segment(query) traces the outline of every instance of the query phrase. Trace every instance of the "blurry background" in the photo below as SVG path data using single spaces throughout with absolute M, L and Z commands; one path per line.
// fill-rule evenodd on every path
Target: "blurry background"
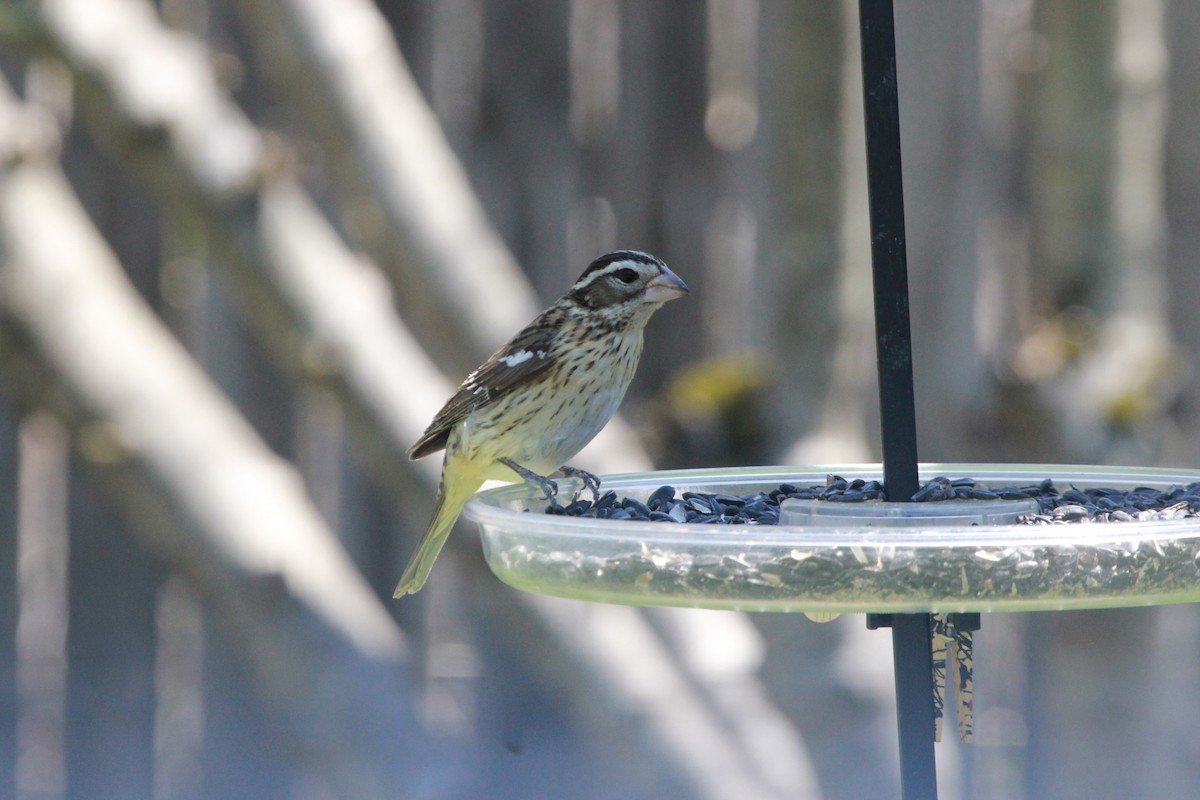
M 897 793 L 889 637 L 852 616 L 821 626 L 799 617 L 598 606 L 522 595 L 493 580 L 465 523 L 420 594 L 395 603 L 389 594 L 430 513 L 437 463 L 407 464 L 402 454 L 462 376 L 563 290 L 593 257 L 620 245 L 660 254 L 694 291 L 656 316 L 623 416 L 578 463 L 608 472 L 664 467 L 878 460 L 856 4 L 829 0 L 709 0 L 705 2 L 466 0 L 51 0 L 0 4 L 0 154 L 0 798 L 891 798 Z M 1200 466 L 1200 317 L 1191 308 L 1200 291 L 1200 5 L 1186 0 L 897 0 L 897 29 L 921 460 Z M 1192 798 L 1200 784 L 1200 612 L 1186 607 L 985 616 L 976 651 L 976 744 L 938 746 L 943 798 Z

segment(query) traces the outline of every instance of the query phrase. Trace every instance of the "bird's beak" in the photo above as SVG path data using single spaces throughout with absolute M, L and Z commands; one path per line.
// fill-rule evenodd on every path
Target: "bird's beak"
M 657 303 L 663 303 L 689 294 L 689 290 L 685 283 L 676 275 L 664 266 L 662 273 L 648 282 L 644 290 L 644 297 L 648 302 Z

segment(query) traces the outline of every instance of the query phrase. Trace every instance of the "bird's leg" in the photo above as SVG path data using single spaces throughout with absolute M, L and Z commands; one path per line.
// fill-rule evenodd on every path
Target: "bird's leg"
M 591 491 L 593 495 L 593 502 L 596 502 L 599 498 L 600 479 L 594 474 L 579 468 L 566 465 L 560 467 L 560 472 L 569 477 L 578 477 L 583 481 L 587 489 Z
M 527 482 L 538 486 L 546 495 L 551 504 L 555 504 L 558 487 L 557 483 L 553 480 L 538 474 L 520 465 L 508 458 L 501 458 L 497 460 L 512 470 Z

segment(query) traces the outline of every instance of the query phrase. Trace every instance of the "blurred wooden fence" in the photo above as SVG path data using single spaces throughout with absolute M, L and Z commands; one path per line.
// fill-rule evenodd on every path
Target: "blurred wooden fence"
M 135 287 L 269 448 L 301 476 L 315 512 L 304 524 L 333 530 L 374 595 L 385 599 L 429 512 L 431 472 L 402 463 L 402 440 L 447 389 L 597 254 L 616 245 L 659 253 L 695 290 L 656 318 L 626 413 L 642 436 L 618 433 L 590 457 L 607 468 L 740 463 L 864 461 L 875 454 L 865 207 L 853 3 L 736 0 L 698 2 L 446 0 L 378 4 L 498 236 L 480 220 L 436 150 L 404 151 L 424 130 L 419 113 L 390 128 L 401 88 L 372 6 L 349 0 L 167 0 L 128 33 L 131 54 L 166 25 L 203 44 L 218 98 L 230 94 L 254 124 L 270 130 L 258 184 L 215 186 L 189 170 L 170 120 L 156 128 L 132 113 L 192 84 L 142 61 L 143 95 L 121 95 L 121 63 L 91 57 L 110 16 L 150 4 L 95 0 L 93 30 L 53 16 L 90 5 L 48 1 L 0 6 L 4 76 L 48 122 L 4 112 L 4 186 L 26 169 L 61 171 Z M 132 496 L 103 415 L 56 377 L 9 305 L 2 305 L 0 418 L 0 798 L 614 797 L 888 798 L 896 794 L 885 641 L 853 619 L 819 627 L 798 619 L 596 608 L 517 596 L 489 577 L 469 536 L 459 536 L 421 596 L 388 605 L 372 634 L 393 643 L 365 657 L 337 610 L 296 596 L 292 583 L 214 577 L 176 551 L 194 535 Z M 1200 251 L 1200 7 L 1185 0 L 989 0 L 971 3 L 898 1 L 897 12 L 921 443 L 923 459 L 1200 464 L 1196 253 Z M 945 798 L 1193 797 L 1198 784 L 1200 619 L 1191 607 L 1084 614 L 988 616 L 978 642 L 977 746 L 940 748 Z M 379 609 L 344 575 L 345 603 L 373 621 Z M 389 287 L 404 326 L 362 298 Z M 404 330 L 422 352 L 379 375 L 380 354 L 406 354 Z M 21 237 L 4 232 L 5 281 Z M 361 346 L 368 369 L 356 373 L 344 348 Z M 386 76 L 356 93 L 353 75 Z M 394 195 L 394 175 L 418 176 Z

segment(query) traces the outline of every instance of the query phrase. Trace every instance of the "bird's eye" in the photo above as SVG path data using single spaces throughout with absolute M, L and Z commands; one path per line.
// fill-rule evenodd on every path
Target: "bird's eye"
M 637 272 L 631 268 L 622 268 L 613 273 L 614 277 L 623 284 L 632 284 L 637 278 Z

